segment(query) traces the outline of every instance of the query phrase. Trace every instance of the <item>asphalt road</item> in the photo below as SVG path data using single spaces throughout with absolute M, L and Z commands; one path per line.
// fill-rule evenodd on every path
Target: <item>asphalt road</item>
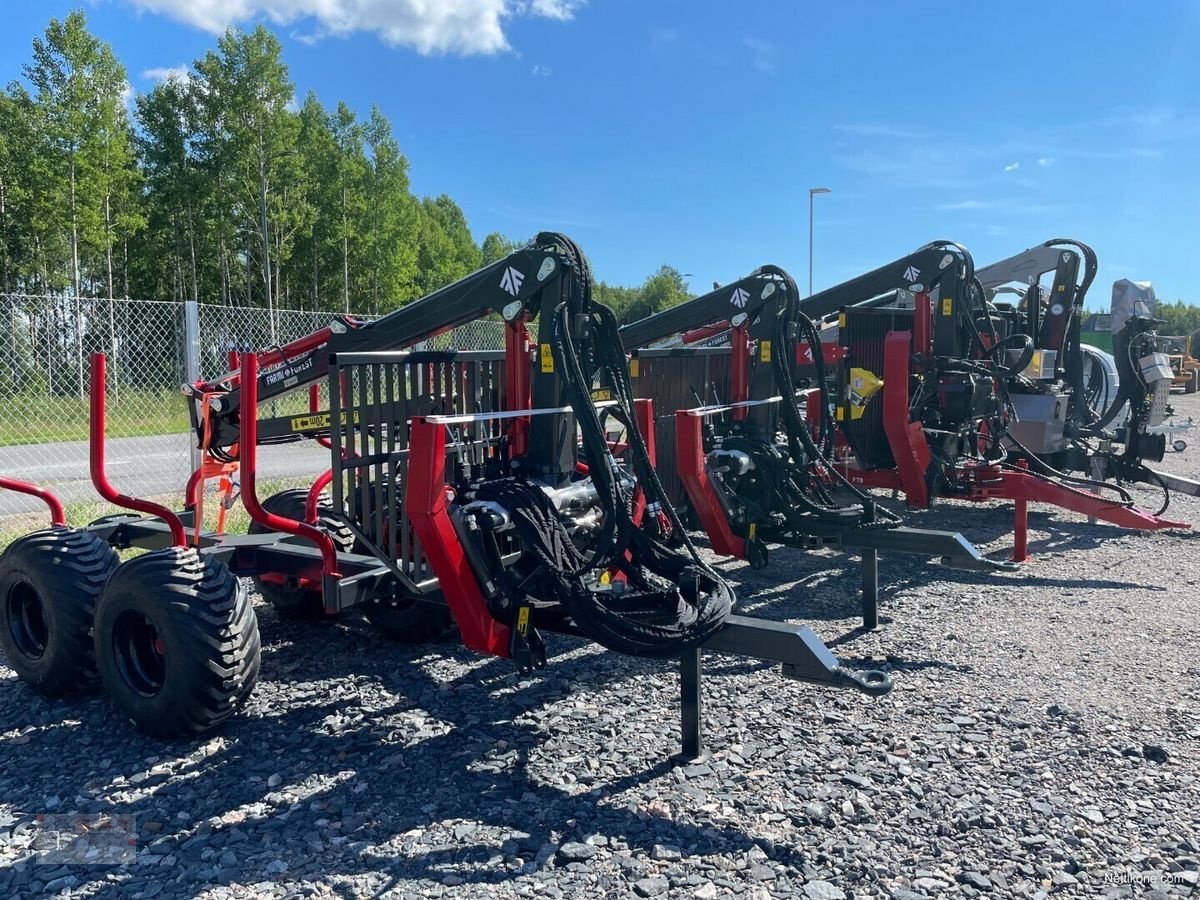
M 107 467 L 111 481 L 120 491 L 141 496 L 181 495 L 189 472 L 190 436 L 185 434 L 111 439 L 107 442 Z M 97 496 L 89 478 L 88 442 L 59 442 L 0 448 L 0 474 L 37 484 L 54 490 L 65 503 L 95 500 Z M 269 480 L 315 475 L 328 466 L 328 451 L 311 444 L 294 444 L 260 449 L 260 479 Z M 40 500 L 0 489 L 0 517 L 45 509 Z

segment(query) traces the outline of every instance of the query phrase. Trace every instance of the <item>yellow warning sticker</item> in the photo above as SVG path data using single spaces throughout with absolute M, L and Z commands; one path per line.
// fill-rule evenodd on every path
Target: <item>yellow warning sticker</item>
M 843 312 L 839 313 L 838 320 L 838 324 L 839 328 L 843 329 L 846 327 L 847 319 L 847 315 Z
M 294 417 L 290 418 L 290 429 L 295 432 L 320 430 L 329 429 L 331 422 L 331 414 L 327 412 Z M 340 417 L 340 424 L 345 426 L 349 420 L 346 412 L 341 412 Z M 352 419 L 356 425 L 359 421 L 359 416 L 357 411 Z
M 767 340 L 762 340 L 760 343 L 760 358 L 762 362 L 771 362 L 771 341 Z
M 541 373 L 554 373 L 554 361 L 551 344 L 543 342 L 540 346 L 540 351 Z
M 843 406 L 838 406 L 835 412 L 837 421 L 843 421 L 845 417 L 845 410 Z
M 596 389 L 591 391 L 591 398 L 593 402 L 600 402 L 612 400 L 612 392 L 608 389 Z
M 529 627 L 530 611 L 528 606 L 522 606 L 518 611 L 517 627 L 518 633 L 522 635 L 527 635 Z
M 748 536 L 750 541 L 754 541 L 756 539 L 757 527 L 756 523 L 750 523 L 748 531 Z
M 852 366 L 850 370 L 850 413 L 852 421 L 863 417 L 868 400 L 883 386 L 883 381 L 867 369 Z
M 630 360 L 629 365 L 630 378 L 635 378 L 639 377 L 639 360 L 635 357 Z
M 950 316 L 953 312 L 953 303 L 952 298 L 948 297 L 942 299 L 942 316 Z

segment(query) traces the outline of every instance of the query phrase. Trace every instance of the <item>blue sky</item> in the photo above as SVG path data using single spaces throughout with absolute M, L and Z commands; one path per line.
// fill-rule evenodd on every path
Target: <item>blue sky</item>
M 329 105 L 343 98 L 364 114 L 375 101 L 390 119 L 411 162 L 414 191 L 450 194 L 462 205 L 477 238 L 495 229 L 519 238 L 543 229 L 566 231 L 589 253 L 597 278 L 635 284 L 664 261 L 689 274 L 693 290 L 735 278 L 761 263 L 775 263 L 807 282 L 807 187 L 828 186 L 834 192 L 817 198 L 815 286 L 820 289 L 899 256 L 928 240 L 946 238 L 966 244 L 980 266 L 1051 237 L 1076 237 L 1096 247 L 1102 267 L 1088 305 L 1104 307 L 1115 278 L 1151 279 L 1160 298 L 1199 301 L 1200 151 L 1200 4 L 1189 2 L 936 3 L 660 2 L 653 0 L 225 0 L 93 0 L 85 4 L 92 29 L 117 49 L 135 90 L 147 90 L 160 72 L 202 56 L 224 24 L 267 22 L 280 37 L 300 97 L 311 87 Z M 16 78 L 35 34 L 72 3 L 1 0 L 0 78 Z

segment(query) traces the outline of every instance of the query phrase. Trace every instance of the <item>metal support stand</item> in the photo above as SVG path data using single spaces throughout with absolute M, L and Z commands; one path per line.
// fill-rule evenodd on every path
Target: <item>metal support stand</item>
M 862 555 L 862 603 L 863 629 L 869 631 L 879 629 L 878 594 L 878 551 L 874 549 L 864 549 Z
M 195 299 L 183 301 L 183 343 L 185 379 L 190 386 L 200 380 L 200 341 L 198 304 Z M 199 469 L 203 461 L 202 454 L 195 440 L 191 440 L 189 434 L 190 471 L 194 472 Z
M 862 603 L 863 629 L 869 631 L 877 630 L 879 626 L 878 601 L 878 548 L 870 547 L 862 550 Z M 874 499 L 863 498 L 864 524 L 873 524 L 876 520 L 876 505 Z
M 1106 459 L 1102 456 L 1098 454 L 1091 458 L 1090 464 L 1092 480 L 1099 482 L 1104 482 L 1107 478 L 1107 466 Z M 1088 515 L 1088 522 L 1091 526 L 1097 524 L 1097 520 L 1096 516 Z M 1105 442 L 1106 447 L 1109 442 Z
M 1028 561 L 1028 501 L 1022 498 L 1014 500 L 1014 546 L 1012 556 L 1012 562 L 1022 563 Z M 1028 463 L 1023 459 L 1018 461 L 1018 467 L 1023 470 L 1028 469 Z
M 680 660 L 682 748 L 680 753 L 676 755 L 675 760 L 681 763 L 695 762 L 705 756 L 702 733 L 701 650 L 698 648 L 685 653 Z

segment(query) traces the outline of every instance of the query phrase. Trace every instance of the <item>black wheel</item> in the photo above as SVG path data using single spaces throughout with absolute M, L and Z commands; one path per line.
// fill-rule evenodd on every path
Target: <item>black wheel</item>
M 440 638 L 448 632 L 454 623 L 448 607 L 440 603 L 422 601 L 410 598 L 400 597 L 392 599 L 384 598 L 364 604 L 364 612 L 367 619 L 381 634 L 389 639 L 406 643 L 422 643 Z
M 91 633 L 97 598 L 119 560 L 110 546 L 91 532 L 65 528 L 54 528 L 29 534 L 10 544 L 0 557 L 0 644 L 11 668 L 33 689 L 48 696 L 59 696 L 92 687 L 98 682 Z
M 119 566 L 109 579 L 97 604 L 94 634 L 96 659 L 103 683 L 117 709 L 148 734 L 164 737 L 192 735 L 217 726 L 240 708 L 257 682 L 260 666 L 260 641 L 256 618 L 246 590 L 226 565 L 191 548 L 168 548 L 143 555 Z
M 400 595 L 389 598 L 378 598 L 363 605 L 363 611 L 369 623 L 386 638 L 405 643 L 424 643 L 445 635 L 453 626 L 453 617 L 445 604 L 425 602 Z M 377 496 L 387 496 L 389 485 L 387 481 L 377 486 L 373 478 L 367 489 L 365 509 L 361 510 L 361 528 L 381 546 L 388 546 L 388 517 L 384 516 L 383 533 L 374 534 L 374 501 Z M 366 555 L 375 555 L 375 551 L 365 543 L 355 541 L 354 552 Z
M 275 573 L 265 573 L 253 578 L 257 591 L 282 615 L 295 618 L 318 618 L 324 613 L 320 584 Z M 282 491 L 266 499 L 262 504 L 268 512 L 296 520 L 304 520 L 308 489 L 299 488 Z M 339 551 L 351 552 L 356 538 L 347 526 L 332 516 L 332 507 L 325 501 L 318 506 L 318 526 L 330 535 Z M 269 529 L 253 521 L 247 530 L 250 535 L 268 533 Z

